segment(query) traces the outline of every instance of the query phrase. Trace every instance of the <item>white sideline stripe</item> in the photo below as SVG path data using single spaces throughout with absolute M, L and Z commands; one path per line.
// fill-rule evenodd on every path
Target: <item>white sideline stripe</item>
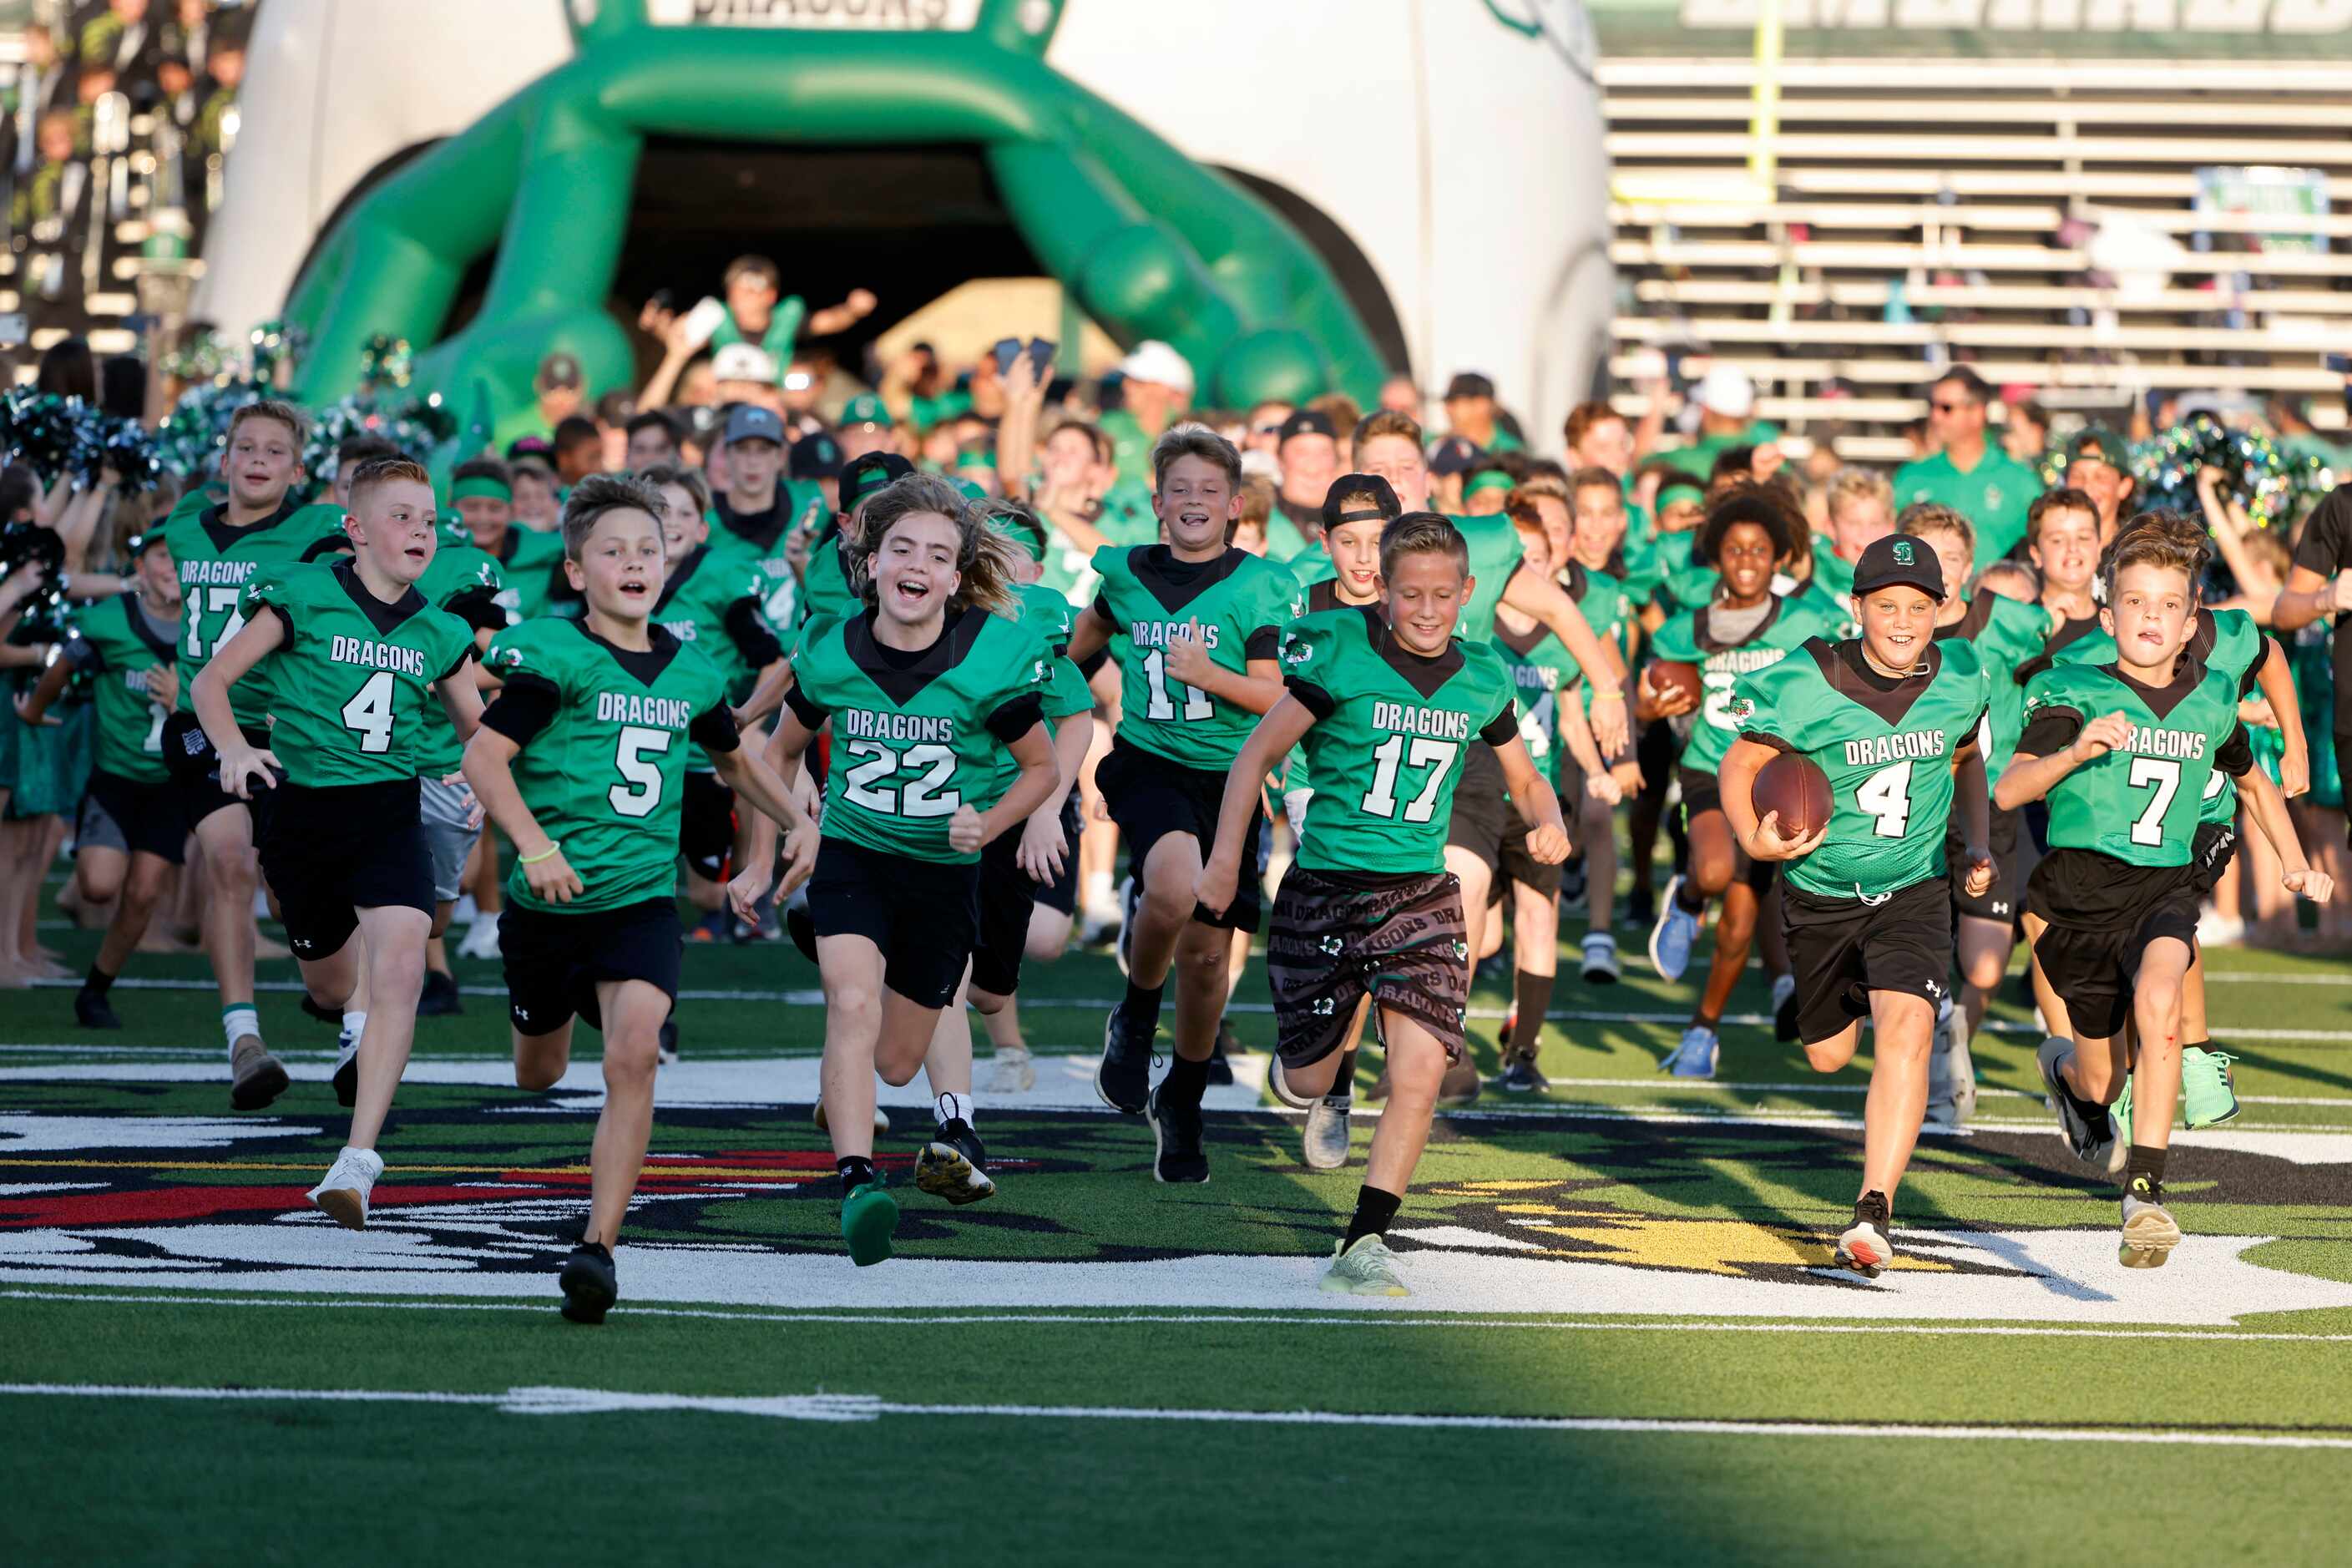
M 2117 1429 L 1907 1424 L 1853 1424 L 1587 1416 L 1531 1416 L 1056 1405 L 915 1404 L 850 1394 L 719 1396 L 632 1393 L 553 1387 L 516 1387 L 500 1394 L 394 1390 L 230 1389 L 142 1385 L 0 1384 L 0 1395 L 250 1402 L 380 1403 L 494 1407 L 514 1415 L 609 1414 L 685 1410 L 827 1422 L 866 1422 L 887 1416 L 948 1416 L 1058 1420 L 1079 1419 L 1229 1425 L 1340 1426 L 1451 1431 L 1494 1431 L 2088 1443 L 2336 1450 L 2352 1450 L 2352 1436 L 2249 1433 L 2194 1428 Z
M 1079 1314 L 1076 1312 L 909 1313 L 887 1308 L 865 1311 L 754 1311 L 630 1304 L 625 1314 L 789 1325 L 801 1322 L 887 1327 L 1036 1323 L 1089 1326 L 1243 1324 L 1246 1325 L 1533 1330 L 1563 1332 L 1692 1332 L 1963 1336 L 2352 1344 L 2352 1333 L 2063 1328 L 2014 1325 L 1948 1327 L 1935 1323 L 1847 1324 L 1668 1321 L 1585 1321 L 1513 1318 L 1349 1316 L 1339 1312 L 1304 1316 L 1234 1312 Z M 0 1289 L 0 1299 L 176 1307 L 192 1305 L 311 1310 L 351 1308 L 440 1311 L 546 1312 L 545 1304 L 347 1297 L 278 1298 L 193 1296 L 172 1292 L 111 1293 Z

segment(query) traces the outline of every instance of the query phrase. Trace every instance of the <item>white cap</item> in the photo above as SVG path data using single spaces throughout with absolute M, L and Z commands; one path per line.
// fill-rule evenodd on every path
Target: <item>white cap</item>
M 1192 367 L 1180 353 L 1160 340 L 1146 340 L 1119 362 L 1118 368 L 1125 379 L 1171 386 L 1189 395 L 1194 391 L 1195 380 Z
M 734 342 L 720 347 L 712 356 L 712 374 L 719 382 L 752 382 L 773 384 L 779 377 L 774 359 L 759 346 L 747 342 Z
M 1728 365 L 1714 365 L 1706 373 L 1695 392 L 1695 400 L 1701 407 L 1730 418 L 1746 419 L 1753 414 L 1755 404 L 1755 385 L 1747 374 Z

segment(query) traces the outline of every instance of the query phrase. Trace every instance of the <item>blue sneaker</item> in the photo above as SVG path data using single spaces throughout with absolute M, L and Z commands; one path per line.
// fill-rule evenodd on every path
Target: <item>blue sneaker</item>
M 1660 903 L 1660 913 L 1651 933 L 1647 951 L 1655 972 L 1666 981 L 1679 981 L 1685 972 L 1699 932 L 1699 917 L 1682 909 L 1676 898 L 1685 879 L 1678 876 L 1672 879 Z
M 1661 1068 L 1678 1078 L 1700 1079 L 1713 1079 L 1720 1044 L 1717 1031 L 1704 1026 L 1693 1025 L 1685 1030 L 1676 1048 L 1661 1065 Z

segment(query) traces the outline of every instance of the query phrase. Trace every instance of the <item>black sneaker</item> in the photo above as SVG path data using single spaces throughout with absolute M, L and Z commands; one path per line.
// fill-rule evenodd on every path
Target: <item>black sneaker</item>
M 1160 1183 L 1205 1184 L 1210 1180 L 1209 1166 L 1202 1145 L 1202 1118 L 1200 1107 L 1163 1103 L 1161 1089 L 1151 1091 L 1143 1112 L 1155 1131 L 1156 1148 L 1154 1166 L 1155 1179 Z
M 1619 919 L 1619 925 L 1629 929 L 1646 931 L 1656 923 L 1656 905 L 1654 890 L 1645 887 L 1635 887 L 1629 895 Z
M 583 1242 L 568 1255 L 558 1279 L 564 1299 L 561 1310 L 563 1317 L 572 1321 L 589 1325 L 601 1324 L 617 1299 L 617 1273 L 610 1250 L 601 1244 Z
M 427 969 L 423 984 L 416 1010 L 418 1016 L 460 1016 L 464 1013 L 458 985 L 453 973 Z
M 960 1206 L 985 1199 L 995 1192 L 995 1184 L 986 1172 L 986 1150 L 973 1128 L 959 1118 L 940 1125 L 933 1139 L 919 1151 L 915 1161 L 915 1181 L 919 1189 Z
M 77 1022 L 82 1028 L 120 1029 L 122 1026 L 107 995 L 86 987 L 78 991 L 74 999 L 74 1011 Z
M 1242 1049 L 1228 1023 L 1221 1019 L 1218 1032 L 1213 1046 L 1213 1054 L 1207 1065 L 1207 1083 L 1212 1086 L 1230 1086 L 1235 1082 L 1234 1068 L 1229 1058 L 1229 1052 Z
M 1532 1053 L 1514 1053 L 1506 1058 L 1503 1070 L 1494 1086 L 1508 1093 L 1540 1093 L 1548 1089 L 1548 1080 L 1540 1072 Z
M 1864 1194 L 1854 1205 L 1854 1223 L 1836 1241 L 1833 1255 L 1834 1265 L 1869 1279 L 1877 1279 L 1893 1258 L 1888 1234 L 1891 1227 L 1889 1203 L 1883 1194 L 1874 1191 Z
M 357 1080 L 356 1042 L 349 1037 L 339 1037 L 339 1049 L 349 1045 L 350 1049 L 342 1050 L 331 1078 L 332 1087 L 339 1105 L 348 1110 L 355 1106 Z
M 1096 1085 L 1099 1098 L 1110 1108 L 1128 1114 L 1144 1114 L 1150 1089 L 1150 1075 L 1155 1030 L 1135 1030 L 1127 1026 L 1123 1002 L 1113 1008 L 1107 1020 L 1103 1055 L 1097 1069 Z

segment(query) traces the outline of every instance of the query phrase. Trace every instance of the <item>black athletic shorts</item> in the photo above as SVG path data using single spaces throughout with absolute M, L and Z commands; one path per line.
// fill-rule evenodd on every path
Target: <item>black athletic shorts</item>
M 1097 767 L 1097 785 L 1108 811 L 1126 843 L 1132 873 L 1140 884 L 1151 848 L 1164 837 L 1181 832 L 1196 837 L 1204 861 L 1213 847 L 1225 784 L 1226 773 L 1192 769 L 1129 744 L 1123 736 L 1115 735 L 1110 749 Z M 1264 909 L 1261 887 L 1256 878 L 1245 874 L 1240 880 L 1233 904 L 1222 916 L 1195 904 L 1192 921 L 1217 928 L 1255 931 Z M 1257 866 L 1265 826 L 1262 805 L 1254 803 L 1242 862 L 1245 868 Z
M 109 847 L 129 854 L 149 854 L 175 866 L 182 863 L 188 827 L 178 786 L 168 777 L 163 782 L 139 782 L 101 771 L 91 773 L 77 819 L 77 847 Z
M 1016 862 L 1022 830 L 1016 826 L 984 847 L 979 868 L 977 927 L 971 958 L 972 988 L 1000 996 L 1016 994 L 1031 914 L 1042 889 Z
M 1038 887 L 1034 901 L 1066 915 L 1075 915 L 1078 885 L 1078 848 L 1082 829 L 1077 790 L 1072 789 L 1065 798 L 1061 818 L 1066 847 L 1061 873 L 1054 881 Z
M 2192 839 L 2191 868 L 2195 874 L 2195 885 L 2200 899 L 2210 897 L 2216 883 L 2226 870 L 2238 849 L 2239 838 L 2235 821 L 2224 822 L 2200 822 Z
M 1796 984 L 1799 1037 L 1806 1045 L 1831 1039 L 1854 1021 L 1871 1016 L 1871 991 L 1892 991 L 1920 997 L 1934 1005 L 1948 996 L 1954 955 L 1950 885 L 1942 878 L 1930 878 L 1901 889 L 1875 905 L 1857 899 L 1820 898 L 1784 881 L 1781 890 L 1782 922 Z
M 1983 896 L 1971 898 L 1965 890 L 1966 868 L 1964 835 L 1956 811 L 1951 816 L 1946 840 L 1946 856 L 1951 902 L 1958 914 L 2010 925 L 2015 917 L 2019 889 L 2021 817 L 2018 812 L 1989 808 L 1988 847 L 1996 865 L 1992 885 Z
M 436 908 L 430 846 L 420 820 L 417 782 L 413 777 L 374 784 L 314 789 L 280 783 L 256 828 L 260 868 L 278 900 L 292 951 L 299 959 L 320 960 L 339 952 L 358 927 L 358 909 L 407 906 L 431 916 Z
M 1474 741 L 1465 747 L 1460 777 L 1454 792 L 1447 839 L 1448 847 L 1465 848 L 1486 863 L 1489 875 L 1488 903 L 1499 902 L 1506 879 L 1544 894 L 1556 895 L 1561 884 L 1562 868 L 1536 861 L 1528 849 L 1528 828 L 1508 798 L 1496 753 L 1487 742 Z
M 684 773 L 679 835 L 680 848 L 691 871 L 709 882 L 723 879 L 735 840 L 734 792 L 708 772 L 688 771 Z
M 1460 882 L 1452 873 L 1359 873 L 1310 869 L 1293 864 L 1278 887 L 1268 934 L 1268 973 L 1277 1025 L 1277 1049 L 1286 1067 L 1301 1068 L 1318 1061 L 1339 1047 L 1362 997 L 1418 1022 L 1440 1041 L 1451 1061 L 1461 1058 L 1470 976 Z
M 165 721 L 163 741 L 165 765 L 179 795 L 185 822 L 191 831 L 212 813 L 225 807 L 249 805 L 221 786 L 217 756 L 209 739 L 192 711 L 174 711 Z M 240 726 L 240 731 L 250 745 L 268 749 L 271 735 L 265 726 Z M 259 815 L 272 792 L 259 791 L 251 805 L 257 838 L 259 833 Z
M 509 901 L 499 922 L 499 945 L 513 1029 L 523 1036 L 545 1036 L 563 1027 L 575 1015 L 595 1027 L 603 1027 L 594 987 L 603 981 L 639 981 L 655 985 L 674 1001 L 680 984 L 682 937 L 674 900 L 662 898 L 598 910 L 541 910 Z
M 2131 1014 L 2137 971 L 2149 944 L 2166 936 L 2177 938 L 2195 951 L 2197 921 L 2201 900 L 2196 867 L 2134 868 L 2091 851 L 2060 848 L 2038 864 L 2028 883 L 2027 910 L 2048 923 L 2032 946 L 2032 960 L 2067 1010 L 2078 1038 L 2107 1039 L 2121 1034 Z
M 1685 834 L 1691 822 L 1709 811 L 1721 813 L 1720 784 L 1717 776 L 1677 765 L 1676 773 L 1680 787 Z M 1733 848 L 1740 868 L 1736 875 L 1761 899 L 1769 891 L 1777 870 L 1776 862 L 1754 860 L 1739 849 L 1735 837 Z
M 953 999 L 977 941 L 982 866 L 923 861 L 824 836 L 807 889 L 807 907 L 816 936 L 859 935 L 872 941 L 884 955 L 886 986 L 922 1006 L 942 1009 Z

